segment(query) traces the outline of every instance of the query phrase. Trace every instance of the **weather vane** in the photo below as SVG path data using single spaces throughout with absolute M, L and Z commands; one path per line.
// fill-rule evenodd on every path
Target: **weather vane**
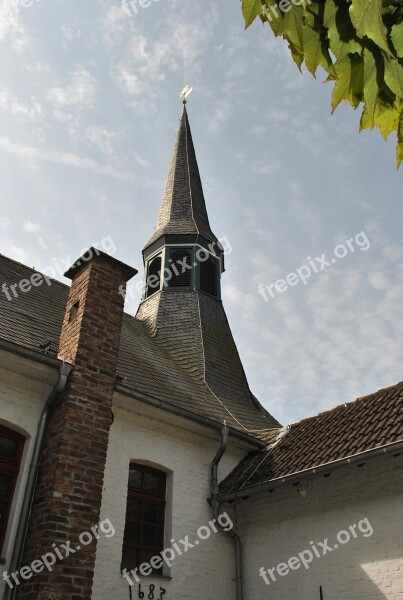
M 180 94 L 180 96 L 183 100 L 182 99 L 184 105 L 185 104 L 187 103 L 187 98 L 191 93 L 193 91 L 193 87 L 191 87 L 188 85 L 186 85 L 183 89 Z

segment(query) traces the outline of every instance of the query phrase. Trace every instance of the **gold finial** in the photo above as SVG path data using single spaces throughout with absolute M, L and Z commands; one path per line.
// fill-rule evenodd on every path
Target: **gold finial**
M 188 85 L 186 85 L 183 89 L 180 94 L 180 96 L 182 99 L 183 104 L 186 105 L 187 103 L 187 98 L 191 93 L 193 91 L 193 87 L 191 87 Z

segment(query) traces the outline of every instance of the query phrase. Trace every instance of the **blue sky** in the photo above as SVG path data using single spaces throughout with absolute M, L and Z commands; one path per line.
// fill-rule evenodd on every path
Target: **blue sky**
M 226 236 L 234 250 L 227 257 L 223 286 L 224 303 L 252 390 L 280 422 L 290 423 L 402 380 L 403 219 L 401 186 L 403 171 L 396 173 L 394 138 L 385 143 L 378 132 L 358 133 L 359 112 L 342 105 L 330 116 L 331 85 L 322 83 L 324 76 L 300 75 L 289 56 L 286 44 L 258 21 L 245 33 L 239 1 L 153 0 L 148 7 L 125 13 L 119 0 L 34 0 L 29 7 L 27 0 L 0 0 L 0 175 L 1 179 L 0 252 L 42 270 L 76 258 L 83 249 L 110 236 L 116 247 L 115 257 L 141 269 L 141 251 L 155 224 L 181 112 L 179 92 L 187 82 L 195 87 L 188 108 L 212 228 L 218 237 Z M 353 241 L 345 257 L 311 276 L 304 286 L 301 281 L 265 300 L 258 292 L 258 285 L 269 286 L 325 253 L 331 260 L 335 246 L 364 232 L 371 245 L 364 251 Z M 134 315 L 138 301 L 133 291 L 125 309 Z

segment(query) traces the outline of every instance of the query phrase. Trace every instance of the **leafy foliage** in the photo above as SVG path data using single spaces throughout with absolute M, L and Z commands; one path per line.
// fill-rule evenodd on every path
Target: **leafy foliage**
M 397 131 L 397 164 L 399 168 L 403 160 L 403 0 L 241 0 L 246 28 L 258 17 L 264 22 L 268 22 L 275 35 L 283 37 L 288 42 L 292 57 L 300 70 L 304 61 L 308 70 L 315 76 L 318 66 L 322 67 L 328 74 L 326 81 L 334 82 L 331 104 L 333 112 L 342 101 L 351 104 L 355 108 L 364 105 L 359 129 L 378 128 L 386 141 L 391 132 Z

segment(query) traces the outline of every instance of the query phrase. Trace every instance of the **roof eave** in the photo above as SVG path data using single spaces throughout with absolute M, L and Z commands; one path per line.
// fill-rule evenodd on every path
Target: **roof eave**
M 234 501 L 241 498 L 246 498 L 252 495 L 272 490 L 287 484 L 292 484 L 324 474 L 330 473 L 341 467 L 355 464 L 364 460 L 370 460 L 388 454 L 400 454 L 403 450 L 403 439 L 398 441 L 368 450 L 327 463 L 322 464 L 281 477 L 275 478 L 257 485 L 250 486 L 234 492 L 219 494 L 218 498 L 221 503 Z
M 201 416 L 196 413 L 177 407 L 169 403 L 147 395 L 126 386 L 120 383 L 116 383 L 115 388 L 117 392 L 145 403 L 156 408 L 159 408 L 172 414 L 192 421 L 218 431 L 222 430 L 223 424 L 215 421 L 206 417 Z M 232 428 L 229 428 L 230 435 L 259 449 L 264 449 L 267 445 L 267 443 L 251 435 L 244 433 Z

